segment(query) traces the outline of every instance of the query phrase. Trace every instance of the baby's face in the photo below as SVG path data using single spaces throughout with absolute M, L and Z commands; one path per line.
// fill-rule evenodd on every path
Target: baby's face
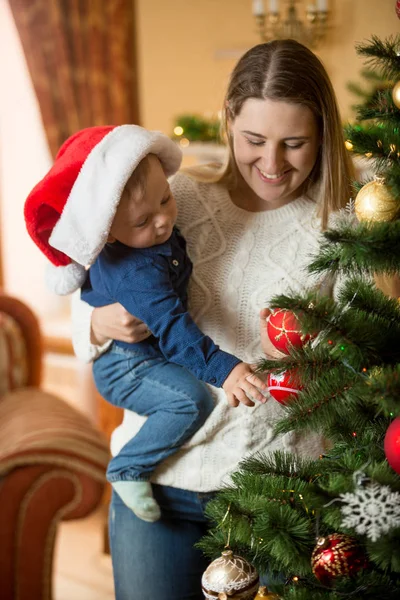
M 164 243 L 171 236 L 177 213 L 176 203 L 159 160 L 155 155 L 148 155 L 149 165 L 146 176 L 145 189 L 144 193 L 127 186 L 124 191 L 111 227 L 109 239 L 110 242 L 117 240 L 129 247 L 136 248 L 145 248 Z

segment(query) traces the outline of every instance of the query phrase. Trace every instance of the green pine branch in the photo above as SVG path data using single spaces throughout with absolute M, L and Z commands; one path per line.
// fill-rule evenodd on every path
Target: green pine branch
M 372 277 L 375 272 L 390 275 L 400 274 L 400 220 L 392 222 L 382 222 L 371 224 L 367 222 L 362 222 L 356 225 L 347 225 L 329 229 L 323 233 L 325 240 L 321 245 L 319 253 L 311 262 L 308 269 L 312 273 L 329 272 L 333 274 L 340 273 L 346 275 L 358 274 Z
M 374 96 L 367 99 L 365 104 L 357 106 L 357 120 L 361 121 L 373 119 L 381 124 L 389 123 L 394 127 L 393 131 L 398 132 L 400 125 L 400 111 L 394 104 L 392 97 L 392 89 L 385 89 L 387 90 L 378 91 Z
M 366 80 L 372 82 L 375 86 L 379 86 L 383 87 L 390 84 L 380 73 L 375 70 L 367 68 L 363 68 L 361 71 L 361 76 Z
M 352 600 L 375 600 L 379 598 L 386 600 L 393 600 L 398 599 L 398 592 L 399 588 L 392 582 L 388 576 L 382 573 L 370 573 L 366 570 L 357 576 L 345 581 L 340 581 L 340 577 L 336 583 L 335 581 L 334 589 L 318 585 L 312 580 L 301 580 L 284 588 L 284 600 L 347 600 L 349 597 Z
M 359 377 L 349 369 L 344 371 L 343 368 L 335 368 L 326 372 L 316 380 L 308 382 L 307 387 L 300 392 L 295 401 L 289 402 L 286 407 L 286 416 L 280 419 L 274 428 L 275 434 L 285 434 L 294 430 L 321 434 L 329 432 L 334 423 L 340 422 L 342 427 L 345 428 L 345 424 L 349 419 L 349 428 L 353 429 L 356 424 L 361 427 L 366 422 L 361 411 L 362 402 L 357 391 L 353 389 L 355 385 L 354 380 Z
M 398 154 L 400 150 L 399 143 L 399 119 L 395 117 L 395 123 L 382 125 L 375 124 L 363 127 L 355 125 L 345 125 L 344 129 L 345 137 L 353 143 L 353 148 L 352 152 L 356 154 L 365 155 L 380 161 L 376 167 L 377 170 L 381 171 L 391 167 L 391 163 L 399 163 L 400 159 Z
M 356 49 L 357 53 L 365 58 L 364 63 L 368 69 L 377 71 L 383 78 L 396 81 L 400 79 L 400 56 L 397 54 L 400 49 L 400 36 L 396 35 L 390 36 L 385 39 L 381 39 L 373 35 L 369 41 L 356 45 Z
M 375 405 L 375 409 L 377 413 L 382 412 L 386 417 L 400 416 L 400 364 L 392 366 L 378 367 L 372 370 L 369 378 L 368 397 L 370 402 Z
M 361 87 L 359 83 L 349 82 L 346 86 L 348 90 L 352 93 L 357 96 L 365 102 L 369 101 L 371 97 L 371 91 Z

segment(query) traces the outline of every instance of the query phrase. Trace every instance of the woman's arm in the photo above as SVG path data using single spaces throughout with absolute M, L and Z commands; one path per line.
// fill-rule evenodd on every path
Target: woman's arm
M 80 299 L 80 289 L 72 297 L 72 342 L 76 356 L 85 362 L 92 362 L 107 350 L 113 339 L 133 343 L 142 341 L 151 335 L 146 326 L 140 321 L 131 315 L 119 304 L 114 304 L 97 308 L 92 307 Z
M 119 303 L 109 305 L 93 309 L 91 320 L 91 343 L 95 345 L 103 345 L 111 339 L 131 343 L 137 343 L 142 341 L 151 335 L 151 333 L 145 323 L 132 315 Z

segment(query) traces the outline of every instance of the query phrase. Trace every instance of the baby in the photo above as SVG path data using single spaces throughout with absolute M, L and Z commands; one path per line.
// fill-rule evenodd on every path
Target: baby
M 201 427 L 213 409 L 212 396 L 205 383 L 224 388 L 230 405 L 254 405 L 249 396 L 264 403 L 266 399 L 259 391 L 267 388 L 248 364 L 222 350 L 197 327 L 187 310 L 187 288 L 192 268 L 183 237 L 175 226 L 177 209 L 167 178 L 178 170 L 181 162 L 181 152 L 175 143 L 159 132 L 152 132 L 134 125 L 115 127 L 94 127 L 80 131 L 63 144 L 51 170 L 29 195 L 25 205 L 25 216 L 29 234 L 56 267 L 49 279 L 52 289 L 58 293 L 70 293 L 82 286 L 81 297 L 93 307 L 119 302 L 130 313 L 144 322 L 152 335 L 140 343 L 113 342 L 108 350 L 94 362 L 93 373 L 98 391 L 108 402 L 148 417 L 141 429 L 110 462 L 106 476 L 122 500 L 141 520 L 154 521 L 160 517 L 160 509 L 153 497 L 150 476 L 159 463 L 173 453 Z

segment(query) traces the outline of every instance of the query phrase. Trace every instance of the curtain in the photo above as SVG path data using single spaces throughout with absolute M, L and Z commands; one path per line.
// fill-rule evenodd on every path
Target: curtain
M 39 105 L 42 119 L 51 153 L 55 156 L 61 144 L 78 129 L 95 125 L 139 123 L 134 16 L 134 0 L 8 0 L 16 24 Z

